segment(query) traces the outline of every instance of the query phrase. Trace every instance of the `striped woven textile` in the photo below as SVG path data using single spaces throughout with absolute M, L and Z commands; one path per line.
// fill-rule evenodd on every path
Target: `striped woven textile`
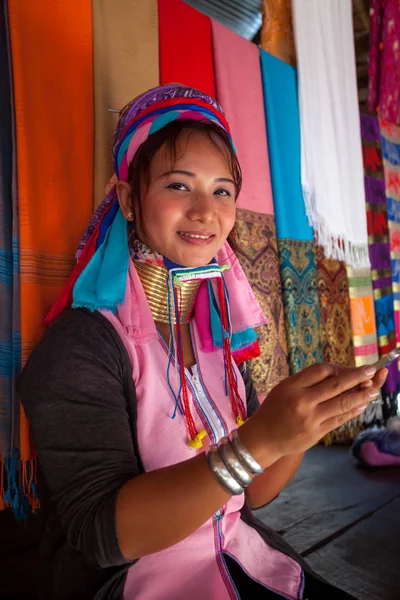
M 353 336 L 355 359 L 356 366 L 360 366 L 373 363 L 378 357 L 378 350 L 375 317 L 371 270 L 367 268 L 361 268 L 355 269 L 347 266 L 347 271 L 349 283 L 349 289 Z
M 7 7 L 6 0 L 0 0 L 0 118 L 1 122 L 0 145 L 0 510 L 9 505 L 17 518 L 21 518 L 26 508 L 18 483 L 17 473 L 19 453 L 19 402 L 15 394 L 15 380 L 20 370 L 21 353 L 19 311 L 19 240 L 18 201 L 16 181 L 16 150 L 12 72 Z
M 238 207 L 237 218 L 239 234 L 239 259 L 268 320 L 268 325 L 258 330 L 261 354 L 259 358 L 252 361 L 251 370 L 258 396 L 263 399 L 273 386 L 288 375 L 287 350 L 282 299 L 271 183 L 269 166 L 262 84 L 258 47 L 236 34 L 216 21 L 212 21 L 214 60 L 217 99 L 225 110 L 231 129 L 243 173 L 243 187 L 237 202 Z
M 394 315 L 394 303 L 387 208 L 383 168 L 379 122 L 376 116 L 366 114 L 361 116 L 361 125 L 365 179 L 365 184 L 370 256 L 372 271 L 372 277 L 379 355 L 382 356 L 396 347 L 396 335 Z M 398 368 L 396 362 L 388 366 L 389 372 L 383 391 L 384 396 L 397 393 L 398 383 Z
M 347 270 L 349 285 L 350 304 L 352 321 L 353 340 L 356 366 L 360 366 L 368 364 L 373 364 L 379 358 L 378 349 L 377 336 L 372 278 L 371 268 L 353 268 L 347 265 Z M 363 414 L 349 423 L 347 427 L 353 439 L 359 432 L 367 426 L 382 419 L 382 405 L 379 403 L 371 403 Z
M 118 120 L 118 113 L 109 111 L 122 109 L 132 98 L 159 84 L 159 56 L 157 0 L 113 0 L 96 0 L 93 4 L 93 48 L 95 128 L 94 143 L 94 210 L 103 199 L 105 187 L 114 170 L 112 160 L 112 144 L 113 136 Z
M 43 332 L 43 321 L 45 314 L 59 294 L 75 262 L 75 251 L 81 234 L 92 213 L 93 183 L 93 97 L 92 4 L 90 0 L 73 0 L 66 2 L 59 0 L 43 0 L 39 3 L 33 3 L 28 0 L 8 0 L 9 10 L 16 116 L 21 262 L 20 268 L 22 361 L 26 360 Z M 20 443 L 22 478 L 25 493 L 34 508 L 37 504 L 34 490 L 30 484 L 35 471 L 35 452 L 29 434 L 29 425 L 21 406 L 20 423 Z M 38 85 L 39 80 L 47 85 Z
M 391 262 L 393 285 L 395 325 L 397 346 L 400 344 L 400 127 L 390 123 L 380 118 L 380 126 L 382 146 L 383 164 L 385 179 L 385 188 L 387 203 L 387 209 L 390 239 Z

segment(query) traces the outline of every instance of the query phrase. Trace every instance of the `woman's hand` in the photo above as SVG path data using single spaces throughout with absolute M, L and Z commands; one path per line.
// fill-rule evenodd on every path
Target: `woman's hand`
M 377 397 L 387 375 L 387 369 L 381 369 L 377 374 L 372 366 L 356 368 L 337 367 L 326 364 L 316 364 L 283 381 L 272 390 L 256 413 L 240 429 L 240 436 L 243 442 L 265 468 L 283 456 L 303 452 L 313 446 L 325 435 L 334 429 L 362 413 L 370 402 Z

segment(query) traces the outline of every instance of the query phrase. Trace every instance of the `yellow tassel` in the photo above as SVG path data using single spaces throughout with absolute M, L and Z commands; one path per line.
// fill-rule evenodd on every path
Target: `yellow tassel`
M 188 446 L 192 449 L 198 449 L 202 447 L 203 445 L 202 439 L 206 436 L 206 432 L 205 430 L 201 430 L 196 434 L 195 438 L 189 441 Z
M 243 418 L 241 416 L 237 416 L 236 420 L 237 424 L 239 427 L 244 424 L 245 420 L 243 420 Z

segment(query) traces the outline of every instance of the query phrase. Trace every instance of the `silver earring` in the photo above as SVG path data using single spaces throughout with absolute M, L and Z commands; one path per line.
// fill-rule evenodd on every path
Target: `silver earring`
M 134 218 L 133 217 L 133 212 L 131 211 L 130 210 L 127 214 L 127 218 L 130 219 Z

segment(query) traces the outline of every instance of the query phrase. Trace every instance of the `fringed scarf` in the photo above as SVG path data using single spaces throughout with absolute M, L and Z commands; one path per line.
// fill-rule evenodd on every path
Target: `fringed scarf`
M 367 224 L 366 220 L 356 74 L 352 19 L 352 8 L 350 0 L 308 0 L 306 10 L 303 0 L 292 0 L 298 66 L 301 138 L 301 176 L 308 218 L 316 233 L 318 243 L 323 246 L 326 257 L 341 260 L 354 267 L 369 267 Z

